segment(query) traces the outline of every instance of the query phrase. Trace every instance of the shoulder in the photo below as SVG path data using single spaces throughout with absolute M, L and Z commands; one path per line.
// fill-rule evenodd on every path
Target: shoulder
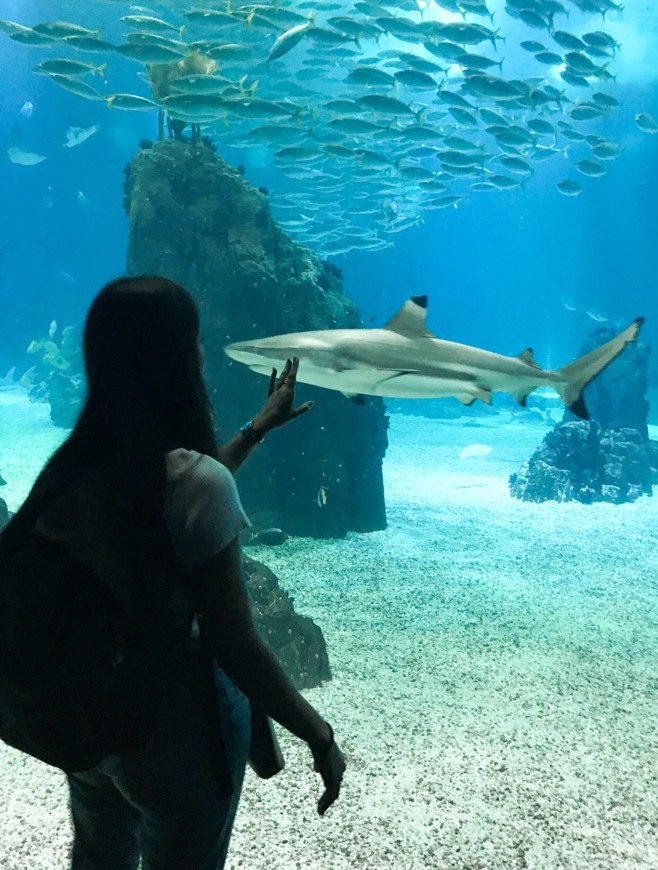
M 173 484 L 180 483 L 204 485 L 219 485 L 230 486 L 233 482 L 233 476 L 226 466 L 211 456 L 182 448 L 178 448 L 166 454 L 167 481 Z
M 172 536 L 175 552 L 183 566 L 188 568 L 221 551 L 250 524 L 243 508 L 234 479 L 229 469 L 213 457 L 181 448 L 172 451 L 166 455 L 167 483 L 165 498 L 165 520 Z

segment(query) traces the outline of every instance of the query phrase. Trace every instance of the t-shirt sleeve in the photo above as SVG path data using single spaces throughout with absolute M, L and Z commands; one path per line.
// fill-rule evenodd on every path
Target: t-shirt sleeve
M 169 480 L 165 508 L 165 520 L 171 535 L 176 555 L 184 568 L 189 568 L 204 561 L 222 550 L 250 524 L 242 506 L 233 476 L 225 466 L 210 456 L 188 452 L 188 464 Z

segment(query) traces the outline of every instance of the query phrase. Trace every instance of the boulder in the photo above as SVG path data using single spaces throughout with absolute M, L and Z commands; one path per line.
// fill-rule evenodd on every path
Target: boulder
M 262 563 L 245 556 L 244 561 L 246 584 L 252 604 L 254 620 L 260 635 L 272 650 L 288 677 L 298 689 L 314 688 L 331 679 L 331 674 L 326 644 L 320 628 L 308 617 L 295 613 L 292 599 L 279 585 L 276 576 Z
M 528 501 L 540 502 L 551 500 L 561 502 L 575 500 L 585 503 L 606 502 L 617 504 L 634 501 L 642 495 L 652 495 L 652 483 L 657 481 L 658 469 L 658 445 L 645 439 L 638 430 L 625 428 L 616 430 L 602 429 L 595 421 L 579 421 L 560 424 L 547 434 L 543 442 L 519 471 L 510 477 L 510 492 L 513 497 Z

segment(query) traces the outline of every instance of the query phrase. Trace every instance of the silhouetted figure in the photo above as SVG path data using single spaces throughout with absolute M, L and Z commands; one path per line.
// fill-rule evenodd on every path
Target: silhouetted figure
M 96 767 L 67 775 L 75 837 L 72 852 L 72 870 L 136 870 L 141 856 L 143 870 L 215 870 L 224 866 L 248 756 L 264 776 L 279 769 L 268 743 L 267 714 L 308 744 L 326 789 L 317 807 L 322 815 L 338 796 L 345 765 L 331 728 L 292 685 L 254 627 L 242 572 L 239 534 L 248 525 L 232 474 L 265 435 L 307 411 L 313 403 L 293 407 L 298 360 L 289 360 L 278 381 L 274 371 L 263 410 L 227 445 L 218 446 L 204 376 L 198 312 L 192 297 L 176 283 L 160 277 L 121 278 L 106 286 L 92 304 L 85 326 L 83 347 L 89 392 L 75 428 L 43 470 L 25 503 L 40 509 L 37 531 L 62 544 L 122 593 L 141 601 L 144 614 L 164 613 L 167 621 L 166 676 L 154 672 L 154 680 L 161 680 L 164 701 L 148 732 L 126 753 L 105 756 Z M 251 709 L 256 727 L 251 747 Z M 9 523 L 20 521 L 25 504 Z

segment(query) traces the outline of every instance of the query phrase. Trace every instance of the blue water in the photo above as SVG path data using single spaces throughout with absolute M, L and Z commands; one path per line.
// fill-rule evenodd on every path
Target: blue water
M 392 236 L 396 246 L 376 253 L 353 252 L 333 259 L 343 269 L 346 291 L 360 304 L 365 322 L 383 323 L 409 295 L 427 293 L 430 297 L 429 326 L 440 336 L 511 354 L 531 344 L 540 363 L 557 365 L 572 357 L 593 324 L 583 311 L 594 307 L 612 319 L 629 320 L 641 314 L 649 318 L 642 337 L 650 344 L 656 344 L 658 264 L 655 252 L 658 238 L 658 137 L 640 133 L 632 119 L 640 111 L 658 115 L 656 3 L 629 4 L 620 23 L 611 13 L 611 30 L 627 40 L 617 61 L 619 83 L 603 83 L 622 106 L 586 128 L 624 146 L 622 158 L 605 163 L 610 174 L 597 180 L 577 176 L 585 191 L 576 199 L 558 195 L 554 184 L 566 175 L 562 156 L 540 164 L 525 189 L 478 194 L 456 208 L 426 213 L 424 223 Z M 33 337 L 43 335 L 52 318 L 61 323 L 80 323 L 90 299 L 104 282 L 123 271 L 128 222 L 121 207 L 121 172 L 142 137 L 155 137 L 154 115 L 113 110 L 63 91 L 43 76 L 33 75 L 30 66 L 58 52 L 19 45 L 0 33 L 0 149 L 5 147 L 16 124 L 30 148 L 49 157 L 37 167 L 16 166 L 3 159 L 0 183 L 0 374 L 18 362 L 29 363 L 23 352 Z M 29 24 L 60 18 L 75 20 L 75 4 L 0 0 L 0 16 Z M 106 38 L 119 38 L 118 17 L 128 11 L 128 4 L 89 4 L 81 23 L 102 25 Z M 135 64 L 115 56 L 106 70 L 111 90 L 146 93 Z M 520 72 L 523 54 L 513 43 L 538 35 L 503 15 L 510 50 L 506 49 L 505 76 Z M 100 132 L 78 148 L 61 148 L 69 114 L 81 125 L 101 124 Z M 250 168 L 250 153 L 231 150 L 229 157 L 244 164 L 255 184 L 278 183 L 275 170 L 260 166 Z M 27 99 L 35 105 L 31 119 L 23 118 L 19 111 Z M 571 297 L 579 312 L 565 311 L 559 297 Z M 658 381 L 656 363 L 651 379 Z M 597 17 L 591 26 L 604 26 Z
M 319 786 L 301 743 L 282 733 L 288 770 L 273 783 L 248 782 L 231 849 L 235 868 L 326 870 L 405 868 L 412 870 L 558 870 L 657 870 L 656 788 L 657 500 L 644 497 L 629 505 L 531 504 L 509 498 L 507 480 L 543 439 L 548 426 L 506 411 L 455 422 L 392 413 L 389 448 L 384 463 L 388 529 L 338 540 L 291 539 L 284 546 L 257 552 L 294 596 L 296 608 L 322 624 L 335 678 L 307 695 L 335 725 L 350 762 L 343 795 L 328 820 L 313 816 Z M 573 16 L 559 25 L 568 30 L 609 29 L 623 45 L 613 64 L 618 79 L 599 88 L 617 97 L 620 108 L 582 127 L 624 148 L 602 179 L 584 178 L 573 167 L 588 151 L 581 145 L 538 165 L 524 188 L 478 194 L 456 207 L 426 213 L 423 222 L 391 237 L 396 246 L 374 253 L 354 252 L 329 258 L 343 271 L 345 292 L 358 303 L 365 325 L 380 326 L 412 295 L 429 295 L 428 325 L 437 336 L 513 355 L 532 345 L 539 365 L 556 367 L 573 358 L 596 324 L 588 310 L 621 324 L 645 315 L 642 341 L 658 346 L 658 135 L 643 134 L 633 121 L 638 112 L 658 116 L 658 0 L 629 0 L 622 18 Z M 155 113 L 124 112 L 76 97 L 31 71 L 34 64 L 61 53 L 17 44 L 0 33 L 0 379 L 12 365 L 21 373 L 34 362 L 25 349 L 51 325 L 80 324 L 99 287 L 124 271 L 129 224 L 122 207 L 122 172 L 143 139 L 156 136 Z M 0 825 L 0 870 L 58 870 L 65 867 L 71 835 L 63 778 L 0 745 L 0 795 L 7 796 Z M 21 386 L 0 388 L 0 470 L 9 483 L 0 492 L 14 510 L 48 456 L 68 433 L 51 425 L 47 405 L 30 404 Z M 118 18 L 132 10 L 124 1 L 0 0 L 0 17 L 26 24 L 62 19 L 102 28 L 104 37 L 118 42 L 125 31 Z M 243 163 L 251 183 L 296 192 L 301 184 L 283 179 L 264 150 L 218 149 L 233 164 Z M 528 58 L 517 46 L 521 39 L 546 38 L 502 13 L 502 2 L 490 1 L 507 35 L 503 76 L 529 76 Z M 103 92 L 149 93 L 136 64 L 113 56 L 103 78 L 88 79 Z M 3 156 L 17 127 L 28 149 L 47 156 L 45 162 L 26 168 Z M 99 132 L 77 148 L 62 148 L 70 118 L 83 127 L 100 124 Z M 563 197 L 554 186 L 568 175 L 583 184 L 579 198 Z M 136 0 L 164 18 L 194 2 L 158 5 Z M 486 453 L 462 461 L 460 450 L 479 443 Z M 658 358 L 650 357 L 650 381 L 658 388 Z M 20 113 L 27 100 L 35 107 L 30 118 Z

